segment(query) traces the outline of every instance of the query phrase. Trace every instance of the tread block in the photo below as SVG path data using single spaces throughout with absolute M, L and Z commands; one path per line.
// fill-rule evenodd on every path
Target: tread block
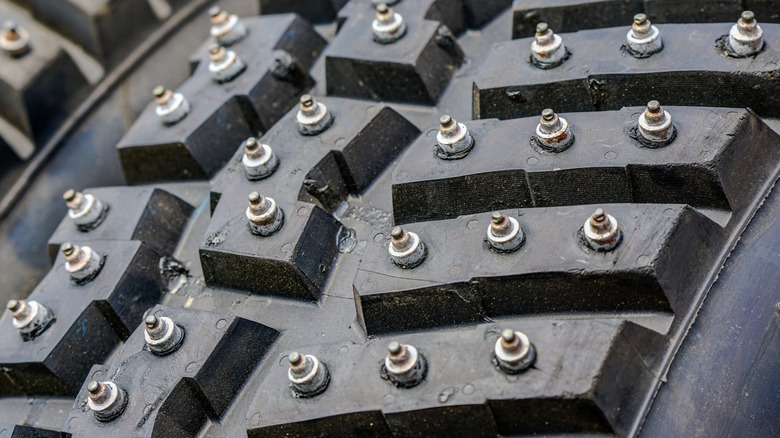
M 339 251 L 337 237 L 344 227 L 329 214 L 351 193 L 359 194 L 418 136 L 419 130 L 392 109 L 367 102 L 357 102 L 336 98 L 327 98 L 322 101 L 334 118 L 333 126 L 315 136 L 303 136 L 298 131 L 295 108 L 258 141 L 271 146 L 280 163 L 274 174 L 260 181 L 248 181 L 241 160 L 244 153 L 242 146 L 238 149 L 213 186 L 211 200 L 213 214 L 200 247 L 200 255 L 206 281 L 210 286 L 238 288 L 256 293 L 310 300 L 317 300 Z M 284 224 L 279 232 L 269 237 L 259 237 L 251 234 L 245 214 L 248 193 L 255 191 L 274 200 L 284 213 Z
M 255 190 L 276 200 L 285 197 L 316 204 L 331 213 L 350 194 L 360 194 L 385 170 L 420 133 L 419 129 L 394 110 L 386 106 L 368 102 L 359 102 L 338 98 L 326 98 L 321 101 L 334 117 L 333 126 L 315 136 L 304 136 L 299 133 L 296 120 L 298 108 L 294 108 L 261 138 L 260 142 L 270 146 L 281 163 L 273 175 L 260 181 L 251 181 L 246 178 L 242 161 L 244 150 L 240 145 L 213 185 L 211 204 L 212 213 L 223 193 L 234 193 L 242 203 L 246 203 L 246 195 Z
M 312 23 L 328 23 L 334 21 L 337 17 L 338 11 L 346 4 L 348 0 L 287 0 L 282 2 L 274 0 L 258 0 L 259 4 L 260 14 L 265 15 L 270 14 L 291 13 L 295 13 Z
M 163 253 L 168 254 L 173 253 L 194 209 L 191 205 L 165 190 L 149 187 L 101 187 L 103 188 L 86 189 L 84 193 L 92 194 L 109 208 L 103 221 L 95 228 L 85 232 L 78 229 L 74 222 L 66 215 L 50 238 L 48 244 L 49 254 L 52 261 L 56 258 L 61 244 L 74 241 L 88 242 L 94 240 L 114 240 L 125 241 L 136 240 L 157 248 Z
M 696 207 L 727 210 L 737 209 L 746 202 L 744 194 L 757 189 L 753 185 L 772 176 L 774 163 L 780 158 L 779 138 L 751 110 L 689 107 L 664 107 L 671 115 L 678 134 L 671 144 L 662 148 L 645 148 L 629 135 L 643 109 L 634 107 L 617 111 L 561 114 L 568 122 L 575 139 L 571 147 L 560 153 L 547 153 L 532 145 L 530 140 L 540 120 L 536 117 L 501 121 L 491 120 L 466 122 L 475 141 L 474 149 L 465 158 L 458 160 L 442 160 L 430 153 L 436 142 L 434 135 L 418 139 L 402 157 L 393 174 L 393 200 L 394 222 L 401 223 L 456 217 L 460 215 L 513 207 L 543 207 L 592 203 L 681 203 Z
M 506 436 L 533 433 L 543 434 L 588 432 L 619 433 L 624 427 L 616 412 L 624 401 L 628 387 L 656 377 L 649 372 L 656 366 L 642 346 L 637 349 L 630 342 L 657 338 L 657 334 L 629 323 L 622 324 L 613 320 L 595 321 L 550 321 L 528 320 L 516 327 L 528 335 L 537 352 L 536 364 L 524 373 L 509 377 L 491 363 L 492 350 L 501 328 L 491 323 L 458 332 L 456 342 L 452 333 L 421 333 L 397 336 L 394 340 L 416 346 L 427 360 L 428 372 L 422 383 L 411 389 L 398 388 L 380 378 L 380 363 L 385 357 L 388 340 L 372 340 L 364 344 L 316 345 L 298 350 L 303 354 L 313 354 L 329 367 L 331 381 L 326 391 L 314 398 L 295 398 L 289 386 L 285 356 L 280 356 L 263 380 L 248 414 L 250 438 L 285 436 L 352 436 L 399 437 L 434 436 L 447 429 L 448 436 L 479 437 Z
M 663 105 L 681 105 L 750 108 L 762 116 L 780 116 L 780 83 L 777 79 L 776 67 L 780 62 L 780 46 L 771 42 L 780 40 L 780 24 L 763 23 L 765 49 L 754 57 L 734 58 L 725 56 L 716 46 L 716 40 L 729 32 L 730 23 L 688 25 L 668 24 L 659 26 L 664 43 L 664 50 L 648 58 L 640 59 L 624 55 L 621 50 L 628 27 L 582 31 L 560 36 L 572 55 L 559 67 L 543 70 L 530 64 L 529 59 L 532 39 L 528 38 L 496 44 L 477 74 L 473 86 L 473 119 L 495 118 L 504 119 L 537 115 L 545 108 L 552 108 L 559 112 L 615 110 L 625 106 L 645 105 L 649 100 L 658 100 Z
M 99 274 L 89 283 L 77 285 L 70 280 L 62 255 L 57 259 L 52 269 L 27 299 L 37 301 L 52 311 L 55 319 L 47 329 L 32 340 L 24 342 L 13 325 L 10 312 L 6 311 L 0 320 L 0 392 L 3 396 L 19 394 L 63 396 L 76 394 L 92 365 L 105 359 L 118 343 L 127 338 L 146 310 L 156 304 L 165 288 L 165 282 L 159 266 L 161 257 L 154 249 L 136 241 L 91 241 L 87 246 L 105 256 L 105 262 Z
M 325 51 L 327 95 L 384 101 L 435 105 L 456 70 L 462 62 L 464 55 L 452 33 L 457 31 L 422 17 L 429 11 L 434 11 L 437 19 L 453 9 L 449 4 L 436 5 L 429 0 L 420 2 L 402 2 L 397 5 L 397 12 L 403 16 L 407 27 L 405 36 L 392 44 L 381 44 L 374 41 L 371 26 L 376 13 L 368 2 L 347 9 L 347 19 L 334 40 Z M 462 10 L 456 10 L 458 16 L 462 18 Z
M 4 52 L 0 68 L 0 116 L 24 135 L 34 140 L 39 140 L 49 134 L 60 121 L 64 120 L 86 94 L 89 84 L 73 60 L 63 47 L 57 36 L 46 30 L 38 23 L 6 6 L 0 5 L 0 13 L 5 19 L 12 19 L 30 34 L 30 51 L 24 56 L 17 58 L 8 57 Z M 10 142 L 14 136 L 6 134 L 6 141 Z
M 177 437 L 195 436 L 207 421 L 220 419 L 257 365 L 263 358 L 279 334 L 276 330 L 256 322 L 231 315 L 162 306 L 157 306 L 149 311 L 158 316 L 167 316 L 184 329 L 185 337 L 179 349 L 166 356 L 156 356 L 150 353 L 145 343 L 143 324 L 133 332 L 117 354 L 107 365 L 99 365 L 92 368 L 89 379 L 105 380 L 110 379 L 127 392 L 128 403 L 124 413 L 109 423 L 99 423 L 83 401 L 87 398 L 86 382 L 81 389 L 63 427 L 65 432 L 77 436 L 97 436 L 109 432 L 115 436 L 131 436 L 135 435 Z
M 3 438 L 7 437 L 10 438 L 61 438 L 62 436 L 61 432 L 57 431 L 22 425 L 4 423 L 0 423 L 0 433 L 2 433 Z
M 306 203 L 273 198 L 284 214 L 284 224 L 278 232 L 269 237 L 260 237 L 251 233 L 245 211 L 248 205 L 245 197 L 222 199 L 214 213 L 200 247 L 200 259 L 206 283 L 211 287 L 225 287 L 243 290 L 252 293 L 306 300 L 318 300 L 338 254 L 337 237 L 342 226 L 338 221 L 319 207 Z
M 480 322 L 486 318 L 544 313 L 645 311 L 667 313 L 685 309 L 695 288 L 693 279 L 703 279 L 714 256 L 706 249 L 723 234 L 718 225 L 689 207 L 674 205 L 613 204 L 604 208 L 616 218 L 623 232 L 622 241 L 613 252 L 593 252 L 583 245 L 579 231 L 596 206 L 583 206 L 544 208 L 505 212 L 518 219 L 526 236 L 525 244 L 512 254 L 499 254 L 489 249 L 484 241 L 490 214 L 464 216 L 457 219 L 409 224 L 407 229 L 418 234 L 428 251 L 426 260 L 417 268 L 404 270 L 391 263 L 387 247 L 389 239 L 370 239 L 354 281 L 354 293 L 359 319 L 369 335 Z M 692 267 L 684 257 L 691 256 L 702 262 Z M 680 273 L 674 262 L 686 266 L 687 274 Z
M 161 22 L 154 13 L 149 1 L 145 0 L 64 0 L 53 2 L 46 0 L 29 0 L 30 8 L 35 17 L 68 37 L 105 63 L 110 59 L 115 62 L 117 53 L 124 50 L 129 41 L 138 41 L 140 36 L 144 35 Z M 176 7 L 175 2 L 168 2 L 170 7 Z
M 557 32 L 575 32 L 580 30 L 613 27 L 630 26 L 636 13 L 645 13 L 652 23 L 687 23 L 736 22 L 743 10 L 752 10 L 760 22 L 778 22 L 780 15 L 777 11 L 777 0 L 742 1 L 734 0 L 559 0 L 555 1 L 533 0 L 514 0 L 512 39 L 532 37 L 539 22 L 545 22 Z
M 246 64 L 246 70 L 230 82 L 218 84 L 211 79 L 205 48 L 201 53 L 202 62 L 198 63 L 192 76 L 177 89 L 191 104 L 192 110 L 184 119 L 172 126 L 163 126 L 155 113 L 155 103 L 151 102 L 117 145 L 126 179 L 130 185 L 158 181 L 204 179 L 214 176 L 229 158 L 236 145 L 249 136 L 267 130 L 297 103 L 300 94 L 313 86 L 314 82 L 307 72 L 325 45 L 325 41 L 300 17 L 289 14 L 283 16 L 242 18 L 243 22 L 249 31 L 249 36 L 230 47 Z M 279 78 L 272 71 L 274 58 L 292 58 L 289 74 Z

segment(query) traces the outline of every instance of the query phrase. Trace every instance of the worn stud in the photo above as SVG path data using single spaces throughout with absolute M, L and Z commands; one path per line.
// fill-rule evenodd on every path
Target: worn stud
M 398 40 L 404 36 L 406 32 L 406 25 L 401 15 L 395 12 L 384 3 L 380 3 L 376 8 L 377 12 L 376 17 L 372 23 L 373 37 L 376 42 L 383 44 L 389 44 Z
M 640 116 L 638 122 L 639 133 L 649 144 L 655 147 L 664 146 L 670 143 L 673 139 L 675 135 L 675 128 L 672 122 L 672 119 L 669 113 L 663 109 L 658 101 L 653 100 L 648 103 L 646 109 Z
M 65 243 L 60 247 L 65 259 L 65 268 L 69 273 L 71 278 L 78 284 L 86 283 L 96 277 L 102 268 L 103 260 L 102 256 L 87 246 L 80 247 L 69 243 Z
M 118 387 L 114 382 L 108 381 L 102 382 L 90 381 L 87 386 L 88 396 L 87 403 L 97 419 L 103 422 L 111 421 L 121 415 L 127 405 L 128 399 L 126 391 Z
M 209 53 L 209 70 L 213 80 L 218 83 L 223 83 L 231 81 L 238 76 L 245 70 L 246 66 L 242 60 L 238 57 L 234 51 L 226 49 L 218 44 L 215 43 L 210 46 Z
M 728 43 L 731 50 L 735 55 L 740 57 L 753 55 L 761 51 L 763 47 L 763 30 L 758 24 L 752 11 L 744 11 L 737 23 L 732 26 L 729 33 Z
M 518 222 L 515 218 L 505 215 L 499 212 L 494 212 L 491 217 L 491 222 L 487 230 L 487 241 L 490 247 L 498 252 L 511 252 L 516 250 L 524 243 L 525 237 L 523 232 Z
M 186 98 L 181 93 L 176 93 L 161 86 L 158 86 L 153 89 L 153 94 L 157 105 L 155 110 L 157 115 L 164 125 L 173 125 L 185 118 L 192 108 Z
M 565 59 L 567 55 L 567 50 L 560 36 L 556 34 L 548 27 L 547 23 L 538 23 L 536 30 L 535 38 L 532 44 L 532 61 L 537 67 L 544 68 L 552 68 L 561 64 Z
M 405 269 L 411 269 L 421 264 L 427 256 L 427 249 L 417 234 L 413 232 L 404 230 L 396 225 L 391 232 L 391 240 L 388 248 L 392 262 L 398 266 Z
M 68 215 L 80 231 L 88 231 L 97 227 L 102 222 L 106 215 L 108 210 L 108 206 L 90 194 L 83 194 L 72 189 L 68 189 L 63 195 L 63 197 L 69 210 Z
M 448 115 L 445 115 L 440 118 L 440 125 L 437 137 L 437 143 L 436 154 L 439 158 L 446 159 L 457 159 L 465 157 L 470 152 L 474 145 L 474 141 L 465 124 L 459 123 Z
M 264 197 L 257 192 L 252 192 L 249 196 L 249 205 L 246 211 L 246 215 L 248 219 L 251 232 L 256 235 L 264 237 L 270 236 L 277 232 L 283 225 L 284 217 L 283 211 L 279 208 L 273 199 L 268 197 Z
M 322 393 L 326 390 L 330 380 L 330 375 L 327 366 L 316 357 L 312 355 L 303 355 L 297 352 L 292 352 L 288 358 L 290 366 L 288 370 L 288 377 L 292 389 L 298 397 L 312 397 Z
M 385 359 L 383 369 L 383 376 L 399 387 L 408 388 L 416 386 L 425 378 L 427 371 L 427 364 L 424 357 L 414 346 L 402 344 L 393 340 L 388 347 L 388 353 Z
M 543 110 L 540 122 L 536 128 L 535 142 L 540 147 L 550 152 L 560 152 L 565 150 L 573 144 L 574 137 L 565 118 L 559 116 L 550 108 Z
M 170 318 L 165 316 L 158 317 L 154 315 L 149 315 L 144 319 L 145 326 L 144 337 L 150 352 L 158 356 L 165 356 L 177 350 L 181 345 L 184 338 L 184 330 Z
M 210 34 L 221 45 L 228 46 L 237 42 L 244 38 L 248 33 L 246 28 L 237 15 L 228 13 L 217 6 L 213 6 L 208 11 L 211 23 Z
M 627 39 L 626 43 L 630 53 L 634 56 L 640 58 L 647 57 L 655 53 L 659 52 L 663 49 L 663 45 L 659 29 L 650 22 L 645 14 L 641 13 L 634 16 L 632 27 L 627 34 Z
M 536 358 L 535 348 L 528 338 L 524 333 L 510 329 L 505 329 L 496 341 L 494 349 L 494 356 L 500 369 L 506 373 L 511 374 L 515 374 L 523 372 L 533 365 Z
M 53 320 L 53 313 L 46 307 L 36 301 L 10 300 L 7 304 L 7 309 L 10 311 L 13 318 L 13 326 L 17 329 L 24 340 L 29 340 L 44 332 Z
M 586 221 L 583 227 L 583 235 L 588 246 L 593 250 L 605 252 L 613 250 L 620 242 L 622 238 L 622 232 L 615 217 L 606 213 L 599 207 Z
M 324 131 L 330 127 L 333 122 L 333 116 L 328 111 L 325 105 L 317 101 L 312 95 L 306 94 L 301 97 L 299 110 L 297 114 L 297 121 L 300 133 L 304 135 L 316 135 Z
M 29 43 L 30 39 L 29 32 L 12 20 L 8 20 L 3 25 L 2 33 L 0 31 L 0 48 L 10 56 L 13 57 L 20 57 L 28 53 L 30 49 Z
M 252 180 L 260 180 L 268 177 L 273 174 L 278 167 L 279 161 L 269 145 L 261 143 L 254 137 L 250 137 L 242 143 L 244 150 L 244 155 L 242 159 L 242 163 L 245 169 L 247 179 Z

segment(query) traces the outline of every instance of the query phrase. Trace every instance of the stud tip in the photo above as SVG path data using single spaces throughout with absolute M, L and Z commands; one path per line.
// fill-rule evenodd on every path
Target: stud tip
M 540 22 L 542 23 L 538 23 L 536 27 L 536 33 L 539 34 L 543 34 L 547 32 L 549 28 L 548 24 L 545 22 Z
M 155 98 L 159 98 L 163 96 L 164 95 L 166 90 L 164 86 L 161 85 L 155 86 L 152 92 Z
M 638 24 L 636 25 L 641 25 L 646 23 L 647 19 L 647 18 L 646 14 L 642 13 L 639 13 L 634 16 L 634 23 Z
M 255 191 L 250 193 L 248 198 L 249 202 L 253 204 L 257 204 L 260 202 L 261 198 L 260 194 L 257 192 Z
M 16 22 L 12 20 L 6 20 L 3 25 L 4 30 L 11 33 L 16 33 L 18 26 Z
M 442 115 L 440 119 L 440 125 L 443 127 L 449 127 L 453 122 L 451 116 L 447 115 Z
M 308 94 L 304 94 L 306 95 L 301 96 L 300 101 L 301 104 L 306 107 L 312 106 L 314 102 L 312 96 Z
M 396 341 L 392 341 L 389 345 L 388 347 L 388 351 L 390 355 L 395 356 L 401 353 L 402 351 L 402 347 L 400 343 Z
M 221 50 L 221 46 L 219 44 L 215 43 L 214 43 L 210 45 L 209 49 L 209 53 L 213 55 L 217 54 Z
M 93 395 L 98 393 L 100 389 L 100 384 L 96 381 L 93 380 L 88 383 L 87 388 L 88 392 Z
M 656 113 L 660 112 L 661 108 L 660 104 L 657 100 L 653 100 L 647 103 L 647 110 L 652 113 Z
M 755 20 L 755 16 L 753 12 L 749 10 L 747 10 L 742 12 L 741 17 L 741 21 L 745 23 L 751 23 Z
M 603 210 L 604 209 L 598 208 L 592 215 L 593 220 L 600 222 L 604 220 L 605 218 L 605 214 Z
M 148 329 L 152 329 L 157 326 L 158 322 L 158 318 L 154 315 L 150 315 L 146 317 L 144 321 L 146 326 Z
M 13 300 L 9 300 L 7 304 L 7 309 L 12 312 L 17 311 L 20 306 L 20 302 L 12 299 Z
M 74 246 L 70 243 L 69 242 L 62 245 L 61 252 L 66 256 L 72 254 L 74 250 Z
M 294 352 L 290 354 L 288 358 L 290 365 L 295 366 L 299 365 L 300 364 L 302 360 L 302 356 L 299 352 Z
M 554 111 L 552 109 L 548 108 L 542 111 L 542 118 L 547 121 L 549 121 L 553 119 L 555 115 Z
M 515 332 L 511 329 L 504 329 L 501 336 L 504 342 L 509 343 L 513 342 L 515 338 Z
M 68 189 L 63 195 L 63 199 L 67 202 L 69 202 L 73 200 L 76 196 L 76 191 L 73 189 Z
M 210 17 L 215 17 L 221 13 L 222 11 L 222 9 L 218 6 L 211 6 L 213 7 L 209 8 L 208 13 Z
M 391 234 L 391 238 L 395 240 L 398 240 L 402 238 L 404 233 L 402 228 L 398 226 L 397 226 L 392 229 Z
M 246 147 L 249 149 L 253 149 L 257 147 L 257 142 L 256 138 L 252 137 L 251 137 L 246 140 Z
M 389 7 L 384 3 L 379 3 L 381 4 L 377 5 L 376 9 L 379 14 L 387 14 L 389 10 Z
M 497 224 L 498 224 L 502 223 L 504 219 L 504 215 L 498 211 L 494 212 L 493 212 L 491 217 L 492 223 Z

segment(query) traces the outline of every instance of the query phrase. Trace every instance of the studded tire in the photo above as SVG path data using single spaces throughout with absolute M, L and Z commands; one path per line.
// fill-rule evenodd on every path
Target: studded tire
M 777 0 L 734 1 L 502 0 L 402 0 L 386 8 L 367 0 L 228 0 L 215 10 L 208 1 L 107 1 L 100 15 L 71 0 L 49 10 L 36 0 L 13 4 L 0 0 L 0 9 L 36 31 L 27 54 L 0 62 L 0 84 L 12 91 L 0 114 L 0 136 L 17 156 L 0 180 L 7 193 L 0 203 L 0 284 L 10 305 L 0 318 L 0 436 L 311 437 L 488 437 L 538 435 L 691 436 L 775 436 L 778 430 L 780 197 L 774 187 L 780 167 L 780 4 Z M 61 89 L 56 116 L 42 99 Z M 91 82 L 83 77 L 90 65 L 108 74 Z M 67 37 L 52 51 L 44 42 L 54 34 Z M 76 63 L 69 58 L 77 45 L 85 58 Z

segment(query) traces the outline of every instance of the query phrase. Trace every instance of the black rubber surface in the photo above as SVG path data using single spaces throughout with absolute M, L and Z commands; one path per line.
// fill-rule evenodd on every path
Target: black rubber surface
M 504 436 L 578 434 L 629 436 L 771 436 L 776 433 L 777 354 L 778 252 L 775 184 L 780 168 L 778 81 L 780 33 L 778 2 L 581 1 L 403 0 L 392 6 L 406 20 L 406 34 L 394 44 L 377 44 L 370 33 L 375 8 L 368 0 L 295 2 L 233 0 L 219 3 L 241 16 L 249 36 L 230 46 L 248 67 L 235 80 L 217 84 L 209 74 L 207 2 L 106 2 L 106 14 L 84 13 L 82 1 L 69 0 L 46 12 L 34 1 L 21 3 L 40 21 L 84 48 L 75 60 L 32 47 L 44 74 L 30 91 L 48 96 L 50 86 L 66 94 L 49 121 L 29 122 L 37 104 L 4 105 L 3 121 L 31 138 L 45 139 L 83 99 L 94 80 L 83 76 L 89 65 L 116 68 L 116 57 L 143 41 L 167 3 L 179 24 L 159 47 L 139 47 L 138 62 L 95 99 L 58 144 L 19 185 L 19 164 L 10 163 L 2 185 L 23 187 L 0 223 L 0 297 L 37 300 L 56 316 L 48 329 L 28 341 L 19 336 L 8 310 L 0 318 L 0 436 L 335 436 Z M 731 59 L 715 43 L 749 7 L 764 30 L 765 48 L 753 58 Z M 411 388 L 386 381 L 385 357 L 391 340 L 415 346 L 426 363 L 425 378 Z M 573 53 L 559 67 L 541 70 L 528 62 L 533 25 L 546 19 Z M 492 353 L 503 329 L 525 332 L 536 352 L 534 365 L 520 374 L 506 374 Z M 291 352 L 316 356 L 329 371 L 328 387 L 309 398 L 291 390 L 288 373 Z M 634 14 L 645 11 L 662 31 L 664 50 L 639 60 L 620 50 Z M 645 104 L 656 98 L 671 115 L 677 135 L 665 147 L 648 148 L 635 131 Z M 82 231 L 66 216 L 61 194 L 70 186 L 93 195 L 110 207 L 99 226 Z M 183 345 L 167 356 L 152 355 L 144 339 L 144 316 L 170 316 L 185 331 Z M 89 380 L 112 381 L 128 395 L 125 410 L 112 421 L 98 422 L 87 403 Z M 597 207 L 617 218 L 623 238 L 613 251 L 594 251 L 584 242 L 582 226 Z M 443 160 L 435 152 L 440 117 L 444 113 L 466 125 L 475 147 L 459 159 Z M 65 242 L 88 246 L 106 258 L 99 273 L 89 282 L 71 282 L 60 249 Z M 246 197 L 254 191 L 274 200 L 285 216 L 279 231 L 267 237 L 250 232 Z M 543 108 L 552 108 L 568 122 L 575 142 L 558 154 L 539 147 L 536 129 Z M 485 237 L 494 209 L 517 219 L 525 237 L 522 247 L 508 254 L 490 249 Z M 149 91 L 158 82 L 187 97 L 193 110 L 173 127 L 160 124 Z M 426 247 L 425 261 L 403 270 L 387 254 L 394 224 L 417 234 Z M 249 180 L 243 168 L 244 140 L 251 135 L 272 148 L 280 164 L 269 178 Z M 309 93 L 328 108 L 334 123 L 320 134 L 301 136 L 297 122 L 300 96 Z M 0 80 L 28 75 L 30 68 L 2 60 Z M 67 71 L 82 74 L 82 84 L 74 82 Z

